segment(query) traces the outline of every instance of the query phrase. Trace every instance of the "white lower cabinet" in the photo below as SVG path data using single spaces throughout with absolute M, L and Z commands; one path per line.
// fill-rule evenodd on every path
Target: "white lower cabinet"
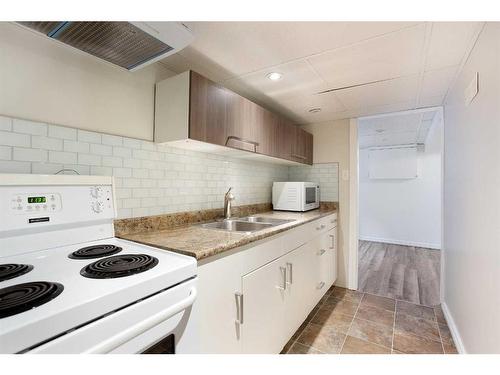
M 302 323 L 313 308 L 336 279 L 337 273 L 336 226 L 336 213 L 308 224 L 291 229 L 272 237 L 220 256 L 200 262 L 198 269 L 199 285 L 198 298 L 193 307 L 197 316 L 200 353 L 278 353 Z
M 275 353 L 281 351 L 280 344 L 286 337 L 284 316 L 285 312 L 286 272 L 286 267 L 282 259 L 282 257 L 242 277 L 242 287 L 243 305 L 238 307 L 243 310 L 241 329 L 242 347 L 244 353 Z

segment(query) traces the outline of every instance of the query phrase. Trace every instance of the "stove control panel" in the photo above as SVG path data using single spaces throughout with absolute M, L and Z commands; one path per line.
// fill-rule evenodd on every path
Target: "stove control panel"
M 42 213 L 48 213 L 60 211 L 62 208 L 62 202 L 60 194 L 56 193 L 33 193 L 28 194 L 16 194 L 11 196 L 10 209 L 17 214 Z
M 91 186 L 89 188 L 90 206 L 91 212 L 95 214 L 99 214 L 105 211 L 112 210 L 113 206 L 112 197 L 112 190 L 110 186 Z

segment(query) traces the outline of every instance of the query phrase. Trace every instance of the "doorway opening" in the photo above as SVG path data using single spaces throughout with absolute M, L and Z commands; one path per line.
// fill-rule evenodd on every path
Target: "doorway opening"
M 429 108 L 360 118 L 357 122 L 358 146 L 358 244 L 357 256 L 358 274 L 358 291 L 426 306 L 440 305 L 441 244 L 442 240 L 442 164 L 443 142 L 443 116 L 441 108 Z

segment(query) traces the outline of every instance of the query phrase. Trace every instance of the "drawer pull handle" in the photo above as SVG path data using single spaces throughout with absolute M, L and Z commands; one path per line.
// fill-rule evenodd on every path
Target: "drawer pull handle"
M 322 289 L 325 285 L 325 282 L 320 282 L 317 287 L 318 290 Z
M 280 271 L 282 275 L 282 286 L 277 286 L 278 289 L 282 290 L 286 290 L 287 284 L 287 268 L 285 267 L 280 267 Z
M 325 249 L 321 249 L 318 253 L 319 256 L 323 255 L 326 251 Z
M 236 322 L 241 325 L 242 323 L 243 325 L 243 294 L 238 292 L 234 294 L 235 295 L 237 307 L 237 317 Z
M 291 263 L 286 263 L 286 264 L 288 270 L 289 278 L 288 282 L 289 284 L 293 284 L 293 264 Z
M 325 224 L 322 224 L 315 229 L 319 230 L 323 229 L 327 226 Z

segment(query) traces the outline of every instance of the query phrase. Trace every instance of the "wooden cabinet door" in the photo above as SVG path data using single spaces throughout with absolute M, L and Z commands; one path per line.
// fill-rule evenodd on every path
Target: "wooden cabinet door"
M 294 141 L 295 133 L 295 127 L 288 122 L 288 121 L 284 119 L 280 119 L 278 126 L 278 142 L 277 146 L 278 148 L 277 153 L 280 158 L 288 160 L 294 160 L 292 157 L 292 146 Z
M 241 333 L 243 353 L 266 353 L 271 354 L 279 353 L 288 338 L 284 319 L 285 313 L 285 267 L 281 258 L 278 259 L 242 277 L 243 307 L 243 324 L 241 324 Z
M 312 133 L 304 132 L 305 144 L 305 156 L 306 158 L 305 162 L 310 165 L 314 164 L 313 163 L 313 137 Z
M 314 248 L 310 242 L 308 242 L 283 257 L 287 272 L 287 283 L 285 305 L 285 317 L 287 338 L 291 337 L 303 322 L 316 303 L 313 297 L 316 290 L 316 262 Z
M 260 144 L 257 139 L 257 135 L 259 131 L 259 124 L 263 121 L 264 113 L 263 109 L 247 99 L 233 92 L 228 92 L 226 121 L 227 125 L 226 138 L 223 145 L 252 152 L 257 152 Z
M 260 144 L 257 148 L 258 153 L 266 155 L 275 157 L 279 157 L 279 134 L 280 118 L 273 113 L 263 108 L 262 121 L 255 123 L 256 129 L 256 141 Z
M 217 84 L 209 80 L 195 72 L 190 71 L 190 89 L 189 138 L 200 141 L 219 145 L 223 145 L 227 136 L 227 114 L 228 90 Z

